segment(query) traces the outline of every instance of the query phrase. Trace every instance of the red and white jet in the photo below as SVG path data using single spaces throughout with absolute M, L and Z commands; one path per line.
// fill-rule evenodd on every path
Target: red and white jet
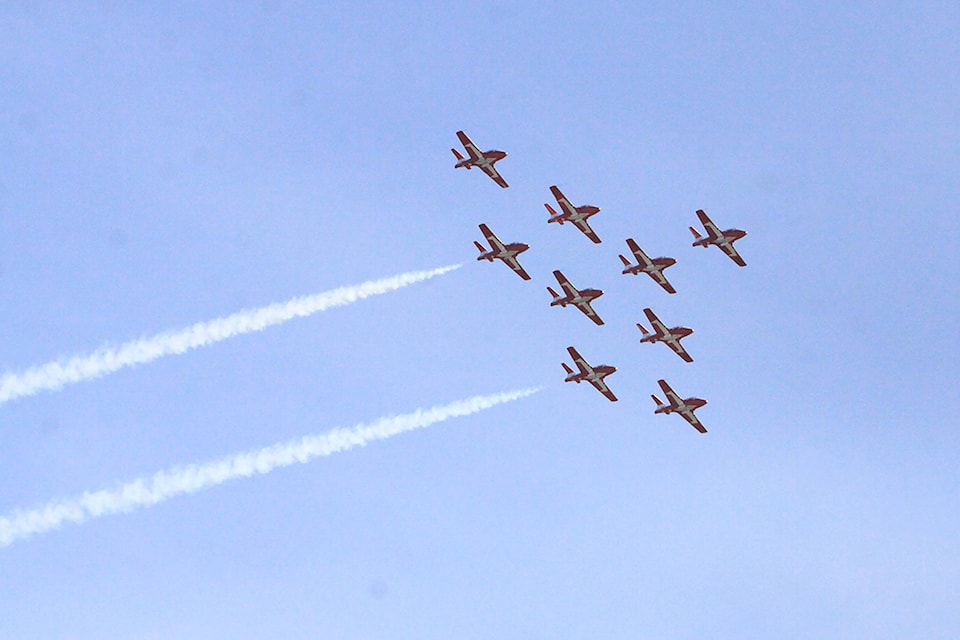
M 587 218 L 599 212 L 601 208 L 591 205 L 586 205 L 575 208 L 557 186 L 551 186 L 550 190 L 562 212 L 558 214 L 548 203 L 544 204 L 550 215 L 548 223 L 556 222 L 561 225 L 565 222 L 570 222 L 588 237 L 593 243 L 601 243 L 600 239 L 587 222 Z
M 561 296 L 548 285 L 547 291 L 554 297 L 551 306 L 559 306 L 564 307 L 568 304 L 574 305 L 597 325 L 604 325 L 603 321 L 591 306 L 591 301 L 601 296 L 604 291 L 596 289 L 588 289 L 578 290 L 558 269 L 553 272 L 565 294 Z
M 603 380 L 607 376 L 616 371 L 616 367 L 609 365 L 605 365 L 591 366 L 577 351 L 573 346 L 569 346 L 568 351 L 579 371 L 578 373 L 574 373 L 571 367 L 564 363 L 562 365 L 567 374 L 564 382 L 574 382 L 578 383 L 586 381 L 593 385 L 598 391 L 611 401 L 617 401 L 617 398 Z
M 518 262 L 517 256 L 528 249 L 530 245 L 523 243 L 516 243 L 504 244 L 484 223 L 478 226 L 492 249 L 488 252 L 479 242 L 473 241 L 480 253 L 477 260 L 486 260 L 492 263 L 495 258 L 501 260 L 524 280 L 529 280 L 530 276 Z
M 706 247 L 712 244 L 717 246 L 740 267 L 746 266 L 745 262 L 733 246 L 734 242 L 746 235 L 745 231 L 737 229 L 730 229 L 722 231 L 716 226 L 703 210 L 697 210 L 696 212 L 707 233 L 707 237 L 703 237 L 692 227 L 688 227 L 696 239 L 692 246 L 701 246 Z
M 625 267 L 621 274 L 633 274 L 646 273 L 665 290 L 672 295 L 677 292 L 662 273 L 664 269 L 676 263 L 675 259 L 667 257 L 660 257 L 651 259 L 631 237 L 625 240 L 638 263 L 634 266 L 623 254 L 619 256 Z
M 462 154 L 455 149 L 451 149 L 458 161 L 454 168 L 464 167 L 469 170 L 473 167 L 478 167 L 503 189 L 509 186 L 494 167 L 495 163 L 507 156 L 506 152 L 497 150 L 481 151 L 469 138 L 463 131 L 458 131 L 457 135 L 470 157 L 465 159 Z
M 692 358 L 680 343 L 681 339 L 693 333 L 692 329 L 685 327 L 679 327 L 667 328 L 650 308 L 645 308 L 644 312 L 651 325 L 653 333 L 647 331 L 641 324 L 637 323 L 637 326 L 644 335 L 641 339 L 641 343 L 647 342 L 651 343 L 660 342 L 664 343 L 686 362 L 693 362 Z
M 694 397 L 681 399 L 665 380 L 662 379 L 657 381 L 670 404 L 665 404 L 660 401 L 656 395 L 651 395 L 652 399 L 656 402 L 657 406 L 655 413 L 660 413 L 667 414 L 676 412 L 680 415 L 697 430 L 701 433 L 707 433 L 706 429 L 694 414 L 695 410 L 707 404 L 706 400 Z

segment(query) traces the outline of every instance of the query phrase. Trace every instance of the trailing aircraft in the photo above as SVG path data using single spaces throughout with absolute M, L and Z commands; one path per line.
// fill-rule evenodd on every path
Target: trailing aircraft
M 616 371 L 616 367 L 609 365 L 603 365 L 591 366 L 577 351 L 572 345 L 567 349 L 574 363 L 579 369 L 579 373 L 574 373 L 573 369 L 564 362 L 562 365 L 567 374 L 564 382 L 574 382 L 578 384 L 583 381 L 586 381 L 593 385 L 598 391 L 611 401 L 617 401 L 617 398 L 602 379 Z
M 547 291 L 554 297 L 550 305 L 564 307 L 569 304 L 574 305 L 597 325 L 604 325 L 603 321 L 592 307 L 590 302 L 603 294 L 603 290 L 593 289 L 578 290 L 558 269 L 553 272 L 565 294 L 561 296 L 548 285 Z
M 575 208 L 562 192 L 554 185 L 549 188 L 561 210 L 559 214 L 550 204 L 544 203 L 550 215 L 548 223 L 556 222 L 561 225 L 566 222 L 570 222 L 588 237 L 593 243 L 601 243 L 600 239 L 587 222 L 587 218 L 599 212 L 601 208 L 591 205 L 586 205 Z
M 494 167 L 495 163 L 507 156 L 506 152 L 497 150 L 481 151 L 462 130 L 456 134 L 470 157 L 466 158 L 455 149 L 451 149 L 458 161 L 454 168 L 464 167 L 469 170 L 473 167 L 478 167 L 502 188 L 507 188 L 508 184 Z
M 745 262 L 734 247 L 733 243 L 746 235 L 745 231 L 737 229 L 720 230 L 707 215 L 703 210 L 697 210 L 696 212 L 707 233 L 705 238 L 692 227 L 688 227 L 696 239 L 692 245 L 706 247 L 712 244 L 717 246 L 740 267 L 746 266 Z
M 480 253 L 476 260 L 486 260 L 492 263 L 495 258 L 501 260 L 524 280 L 529 280 L 530 276 L 519 263 L 517 258 L 519 254 L 527 250 L 530 245 L 523 243 L 516 243 L 504 244 L 484 223 L 478 226 L 492 249 L 488 252 L 479 242 L 473 241 Z
M 657 405 L 655 413 L 660 414 L 678 413 L 700 433 L 707 433 L 707 431 L 700 421 L 694 414 L 695 410 L 707 404 L 706 400 L 694 397 L 681 399 L 665 380 L 661 379 L 657 381 L 670 404 L 662 403 L 656 395 L 650 395 Z
M 660 342 L 664 343 L 686 362 L 693 362 L 692 358 L 680 343 L 681 339 L 693 333 L 692 329 L 685 327 L 679 327 L 667 328 L 650 308 L 645 308 L 644 312 L 652 328 L 652 333 L 647 331 L 641 324 L 637 323 L 637 326 L 644 335 L 641 339 L 641 343 L 647 342 L 651 343 Z
M 635 274 L 646 273 L 665 290 L 672 295 L 677 292 L 663 274 L 664 269 L 676 263 L 675 259 L 667 257 L 660 257 L 651 259 L 631 237 L 625 240 L 638 263 L 634 266 L 623 254 L 619 256 L 625 267 L 621 274 Z

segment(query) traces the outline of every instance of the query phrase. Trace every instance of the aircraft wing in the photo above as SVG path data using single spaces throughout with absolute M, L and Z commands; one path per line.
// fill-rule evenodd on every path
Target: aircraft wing
M 600 239 L 592 229 L 586 219 L 579 219 L 577 220 L 571 220 L 571 222 L 593 242 L 596 243 L 601 243 Z
M 579 369 L 581 374 L 587 374 L 592 373 L 593 369 L 573 346 L 568 347 L 568 352 L 576 365 Z
M 458 131 L 456 135 L 457 135 L 461 143 L 473 160 L 477 160 L 482 157 L 482 153 L 463 131 Z
M 707 215 L 704 210 L 697 210 L 696 213 L 700 221 L 711 238 L 718 238 L 722 236 L 722 232 L 720 230 Z
M 739 266 L 746 266 L 746 263 L 731 243 L 727 242 L 719 245 L 720 249 Z
M 589 302 L 582 302 L 575 305 L 579 309 L 589 318 L 597 325 L 603 325 L 604 322 L 592 307 Z
M 486 224 L 480 224 L 479 227 L 485 238 L 490 245 L 492 249 L 498 253 L 503 252 L 505 248 L 504 244 L 499 239 L 489 228 Z
M 608 399 L 614 402 L 616 402 L 618 399 L 605 383 L 603 380 L 598 380 L 594 381 L 590 381 L 593 386 L 603 395 Z
M 676 291 L 670 282 L 666 278 L 661 271 L 652 271 L 647 274 L 656 282 L 666 291 L 671 294 L 675 294 Z
M 707 430 L 693 412 L 694 411 L 687 411 L 683 412 L 678 412 L 688 423 L 701 433 L 707 433 Z
M 682 399 L 676 393 L 665 380 L 661 379 L 657 381 L 667 399 L 667 403 L 671 405 L 676 406 L 682 403 Z
M 644 312 L 654 331 L 658 336 L 662 336 L 668 332 L 667 328 L 650 308 L 645 308 Z
M 678 339 L 673 341 L 665 341 L 668 347 L 669 347 L 679 356 L 686 362 L 693 362 L 692 358 L 684 348 Z
M 559 270 L 555 270 L 553 273 L 558 282 L 566 295 L 571 298 L 575 297 L 579 294 L 579 290 L 574 286 L 569 281 Z
M 571 215 L 575 213 L 575 208 L 572 204 L 560 190 L 556 185 L 550 187 L 551 192 L 564 213 Z
M 507 183 L 492 164 L 479 165 L 480 169 L 502 188 L 509 188 Z
M 515 272 L 524 280 L 530 280 L 530 276 L 519 263 L 516 257 L 503 257 L 502 259 L 505 264 Z
M 648 266 L 652 263 L 650 259 L 647 255 L 632 238 L 628 238 L 626 241 L 635 258 L 641 266 Z

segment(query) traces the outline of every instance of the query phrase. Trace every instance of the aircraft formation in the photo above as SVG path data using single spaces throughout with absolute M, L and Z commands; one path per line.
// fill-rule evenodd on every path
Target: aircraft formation
M 548 203 L 544 204 L 549 214 L 548 223 L 571 224 L 595 244 L 601 244 L 601 240 L 587 220 L 601 211 L 596 205 L 574 206 L 557 186 L 549 186 L 559 212 Z M 747 265 L 734 246 L 735 242 L 747 234 L 741 229 L 720 230 L 703 209 L 695 212 L 704 230 L 703 235 L 693 227 L 689 228 L 694 237 L 693 247 L 716 246 L 739 267 Z M 646 274 L 669 294 L 677 294 L 664 273 L 665 269 L 675 264 L 677 259 L 669 257 L 650 258 L 633 238 L 627 238 L 626 243 L 636 263 L 621 254 L 624 275 Z M 576 370 L 565 362 L 561 363 L 566 375 L 565 382 L 588 382 L 610 401 L 619 400 L 603 379 L 618 370 L 612 365 L 591 365 L 572 345 L 566 348 Z M 598 289 L 577 289 L 560 270 L 553 270 L 562 295 L 548 285 L 547 290 L 554 297 L 549 306 L 574 306 L 598 326 L 605 322 L 590 304 L 604 293 Z M 688 364 L 694 360 L 680 342 L 694 331 L 684 326 L 669 327 L 648 307 L 643 310 L 651 330 L 637 323 L 642 335 L 640 342 L 654 344 L 660 341 Z M 468 156 L 463 155 L 455 149 L 451 149 L 457 160 L 455 168 L 478 168 L 503 189 L 509 186 L 494 165 L 508 154 L 501 150 L 481 151 L 462 130 L 457 135 Z M 524 280 L 532 279 L 517 259 L 530 246 L 524 243 L 503 243 L 485 223 L 478 226 L 490 248 L 486 249 L 480 242 L 474 242 L 479 251 L 478 261 L 499 259 Z M 666 401 L 661 401 L 657 395 L 650 394 L 656 405 L 655 414 L 677 413 L 700 433 L 708 432 L 694 412 L 708 402 L 698 397 L 681 398 L 663 378 L 658 383 Z

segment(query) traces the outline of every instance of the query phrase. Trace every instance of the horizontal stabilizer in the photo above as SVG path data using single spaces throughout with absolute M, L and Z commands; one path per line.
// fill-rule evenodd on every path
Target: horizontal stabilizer
M 481 254 L 486 252 L 486 250 L 478 241 L 474 241 L 474 243 L 477 248 L 480 252 Z
M 658 407 L 664 405 L 656 395 L 651 394 L 651 397 Z
M 641 331 L 644 335 L 648 335 L 650 333 L 639 323 L 638 322 L 636 326 L 637 326 Z
M 561 363 L 564 369 L 568 375 L 573 373 L 573 370 L 565 363 Z
M 548 286 L 547 289 L 550 294 L 555 298 L 561 297 L 552 289 L 552 288 Z
M 688 227 L 695 238 L 695 239 L 699 239 L 701 238 L 701 234 L 694 228 L 692 227 Z
M 451 149 L 452 153 L 454 154 L 458 161 L 462 161 L 464 158 L 460 152 L 459 152 L 455 149 Z
M 619 255 L 620 260 L 621 260 L 626 267 L 632 266 L 632 263 L 625 256 L 621 255 Z

